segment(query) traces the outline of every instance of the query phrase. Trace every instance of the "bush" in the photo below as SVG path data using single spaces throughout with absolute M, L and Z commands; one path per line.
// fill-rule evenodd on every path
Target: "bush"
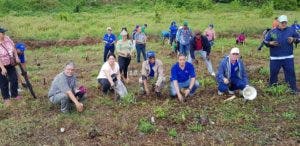
M 144 118 L 140 119 L 138 126 L 139 131 L 143 133 L 147 133 L 145 134 L 153 132 L 155 128 L 156 127 L 149 122 L 149 121 Z
M 260 13 L 259 14 L 261 18 L 268 17 L 269 17 L 273 16 L 274 12 L 274 6 L 273 2 L 271 2 L 263 4 L 260 10 Z
M 278 10 L 291 10 L 289 11 L 293 10 L 296 10 L 298 5 L 298 4 L 297 0 L 274 0 L 274 8 Z

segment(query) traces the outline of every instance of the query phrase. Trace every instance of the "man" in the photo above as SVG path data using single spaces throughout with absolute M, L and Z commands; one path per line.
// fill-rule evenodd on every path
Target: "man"
M 277 28 L 279 24 L 278 17 L 275 17 L 272 23 L 272 29 L 273 29 Z
M 50 89 L 48 95 L 50 101 L 54 104 L 60 104 L 61 106 L 61 112 L 66 113 L 70 112 L 71 104 L 72 101 L 75 105 L 78 112 L 82 112 L 83 110 L 83 105 L 80 101 L 84 99 L 84 94 L 87 90 L 82 87 L 78 88 L 81 90 L 76 90 L 76 78 L 74 74 L 75 68 L 74 62 L 70 62 L 66 64 L 66 65 L 63 72 L 62 72 L 55 77 L 53 81 Z
M 262 36 L 262 41 L 260 45 L 257 49 L 259 51 L 261 51 L 263 46 L 265 45 L 264 42 L 264 40 L 270 31 L 272 29 L 269 28 L 267 28 L 263 31 Z
M 107 27 L 107 32 L 104 36 L 103 38 L 103 42 L 105 43 L 104 51 L 104 55 L 103 58 L 104 62 L 106 62 L 107 56 L 110 53 L 114 53 L 115 47 L 116 37 L 113 33 L 112 35 L 112 29 L 111 27 Z
M 214 76 L 215 76 L 215 73 L 213 69 L 211 61 L 209 57 L 210 52 L 211 48 L 210 44 L 206 36 L 200 34 L 202 33 L 198 30 L 196 30 L 195 33 L 195 38 L 194 36 L 191 42 L 191 58 L 197 62 L 195 58 L 195 55 L 199 54 L 205 62 L 208 70 L 211 75 Z
M 176 41 L 179 42 L 180 46 L 179 44 L 179 50 L 181 54 L 183 54 L 188 57 L 188 62 L 190 62 L 191 64 L 192 60 L 190 54 L 190 41 L 192 37 L 192 33 L 189 27 L 188 28 L 188 23 L 189 22 L 185 21 L 184 20 L 183 27 L 177 31 L 176 37 Z
M 169 39 L 170 43 L 171 47 L 174 41 L 175 41 L 176 35 L 178 28 L 175 21 L 172 21 L 170 27 L 169 26 L 170 37 L 169 35 L 170 41 Z
M 20 42 L 16 44 L 15 47 L 17 51 L 18 55 L 18 57 L 20 60 L 21 65 L 24 70 L 26 70 L 26 60 L 25 55 L 26 45 L 22 42 Z M 22 77 L 20 71 L 18 71 L 18 80 L 21 84 L 22 86 L 26 88 L 26 84 L 25 81 L 22 80 Z M 20 85 L 18 90 L 19 92 L 23 90 L 21 88 Z
M 154 90 L 157 96 L 160 97 L 161 95 L 161 91 L 163 88 L 165 84 L 165 80 L 163 66 L 163 65 L 161 61 L 162 60 L 156 59 L 155 54 L 156 53 L 152 51 L 148 51 L 147 54 L 147 56 L 148 60 L 144 61 L 142 65 L 142 69 L 141 72 L 142 76 L 139 80 L 139 82 L 141 86 L 142 91 L 149 95 L 150 91 L 149 90 L 149 85 L 148 85 L 150 82 L 150 86 L 154 87 Z M 156 83 L 155 81 L 156 78 Z
M 225 57 L 220 63 L 218 72 L 217 76 L 218 88 L 218 95 L 222 95 L 226 92 L 230 92 L 228 93 L 233 95 L 235 90 L 239 90 L 242 91 L 247 85 L 248 87 L 248 79 L 245 67 L 242 61 L 239 57 L 239 49 L 237 48 L 232 48 L 230 52 L 230 55 Z
M 288 20 L 286 15 L 281 15 L 278 19 L 280 23 L 278 27 L 272 30 L 271 31 L 267 36 L 264 41 L 266 45 L 270 48 L 270 80 L 269 84 L 272 85 L 276 84 L 278 80 L 278 74 L 281 67 L 283 68 L 285 77 L 285 80 L 289 85 L 293 92 L 293 93 L 297 93 L 296 80 L 295 72 L 294 67 L 293 43 L 297 43 L 300 41 L 299 38 L 299 34 L 295 32 L 292 28 L 287 26 L 287 24 Z
M 147 38 L 145 34 L 146 33 L 143 33 L 140 26 L 139 25 L 134 36 L 135 44 L 137 55 L 137 63 L 140 63 L 141 53 L 144 59 L 145 61 L 146 59 L 146 46 Z
M 194 94 L 196 90 L 200 86 L 198 81 L 196 79 L 196 75 L 195 70 L 193 64 L 186 62 L 186 58 L 184 54 L 179 54 L 178 57 L 178 62 L 172 66 L 171 71 L 171 75 L 170 79 L 171 83 L 170 87 L 171 87 L 170 91 L 170 95 L 173 97 L 177 95 L 178 99 L 182 102 L 187 100 L 184 98 L 187 98 L 189 96 Z M 184 97 L 181 92 L 181 91 L 181 89 L 184 94 Z

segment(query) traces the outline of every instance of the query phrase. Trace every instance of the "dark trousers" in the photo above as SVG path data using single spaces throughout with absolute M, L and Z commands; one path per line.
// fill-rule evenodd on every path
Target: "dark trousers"
M 289 85 L 290 87 L 294 92 L 297 91 L 296 80 L 295 72 L 294 67 L 294 58 L 288 58 L 290 59 L 276 60 L 270 60 L 270 80 L 269 84 L 272 85 L 277 83 L 278 79 L 278 74 L 282 66 L 284 72 L 285 80 Z
M 239 90 L 243 90 L 246 86 L 246 82 L 243 80 L 236 78 L 232 78 L 231 80 L 230 78 L 230 82 L 229 84 L 225 84 L 223 81 L 218 83 L 218 90 L 221 92 L 227 92 L 228 90 L 232 91 Z
M 176 35 L 177 34 L 174 35 L 170 34 L 170 45 L 173 45 L 171 44 L 175 41 Z
M 141 52 L 145 61 L 146 59 L 146 45 L 144 44 L 136 44 L 137 56 L 137 62 L 139 63 L 140 62 L 140 58 L 141 54 Z
M 124 78 L 127 79 L 128 66 L 129 66 L 131 59 L 131 57 L 125 57 L 119 56 L 118 59 L 118 61 L 120 69 L 120 73 L 122 74 L 123 73 L 124 74 Z
M 105 78 L 101 79 L 98 79 L 98 81 L 102 86 L 102 92 L 106 94 L 109 90 L 111 87 L 111 85 L 108 79 L 103 79 Z
M 5 67 L 7 71 L 7 76 L 3 76 L 0 72 L 0 83 L 1 93 L 4 100 L 9 99 L 11 97 L 15 98 L 16 97 L 18 96 L 18 90 L 17 92 L 18 86 L 18 79 L 15 67 L 8 65 L 10 66 L 5 66 Z M 0 70 L 1 72 L 1 68 Z M 9 86 L 10 84 L 10 88 Z
M 103 59 L 105 63 L 107 59 L 107 57 L 109 52 L 112 53 L 114 53 L 115 47 L 114 45 L 106 45 L 104 49 L 104 54 Z

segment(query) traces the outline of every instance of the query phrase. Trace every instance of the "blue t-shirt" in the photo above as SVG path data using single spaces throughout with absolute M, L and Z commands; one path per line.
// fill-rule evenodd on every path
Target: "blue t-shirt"
M 185 66 L 183 70 L 180 67 L 178 62 L 175 64 L 174 64 L 171 70 L 171 76 L 170 80 L 172 81 L 176 80 L 180 83 L 182 83 L 190 79 L 191 78 L 197 77 L 196 76 L 194 67 L 191 63 L 187 62 L 186 61 Z
M 112 46 L 110 44 L 115 41 L 116 41 L 116 38 L 114 34 L 110 34 L 109 36 L 109 34 L 105 34 L 103 38 L 103 42 L 104 41 L 108 42 L 104 45 L 108 46 Z
M 26 62 L 25 55 L 25 50 L 23 50 L 23 51 L 17 48 L 15 48 L 21 51 L 22 53 L 23 54 L 19 54 L 18 57 L 19 58 L 21 63 L 25 63 Z
M 230 78 L 232 79 L 239 78 L 238 76 L 239 66 L 237 61 L 233 64 L 231 64 L 231 74 Z
M 154 73 L 155 75 L 153 68 L 155 65 L 155 63 L 149 63 L 150 67 L 150 72 L 149 77 L 154 77 Z

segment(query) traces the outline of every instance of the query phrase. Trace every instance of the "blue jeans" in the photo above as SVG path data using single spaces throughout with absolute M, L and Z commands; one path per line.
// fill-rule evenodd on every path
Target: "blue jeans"
M 218 90 L 221 92 L 226 92 L 230 90 L 231 91 L 239 90 L 243 90 L 246 86 L 246 82 L 243 80 L 237 78 L 234 78 L 230 79 L 230 80 L 229 84 L 225 84 L 223 81 L 218 83 Z
M 190 83 L 190 79 L 186 81 L 181 83 L 179 82 L 178 81 L 179 90 L 183 88 L 189 88 Z M 177 94 L 176 90 L 175 89 L 174 83 L 173 80 L 170 84 L 170 95 L 172 96 L 176 96 Z M 198 81 L 196 79 L 195 82 L 194 87 L 193 85 L 191 92 L 190 90 L 190 95 L 193 95 L 195 93 L 196 89 L 200 87 L 200 85 Z
M 192 60 L 190 52 L 190 44 L 185 44 L 187 45 L 180 44 L 179 50 L 181 54 L 184 54 L 187 58 L 188 60 L 187 61 L 191 63 L 192 63 Z
M 137 61 L 139 64 L 140 60 L 140 58 L 141 52 L 145 61 L 146 59 L 146 48 L 145 50 L 146 45 L 144 44 L 136 44 L 137 57 Z
M 175 41 L 176 35 L 177 34 L 173 35 L 171 33 L 169 39 L 170 37 L 170 44 L 171 46 L 174 41 Z
M 297 91 L 296 80 L 295 72 L 294 67 L 294 58 L 288 58 L 290 59 L 276 60 L 270 60 L 270 80 L 269 84 L 272 85 L 277 83 L 278 79 L 278 75 L 279 71 L 281 68 L 282 67 L 284 72 L 285 80 L 289 85 L 291 89 L 295 92 Z
M 103 59 L 105 63 L 107 59 L 107 57 L 109 52 L 112 53 L 114 53 L 115 47 L 114 45 L 105 45 L 104 52 L 104 54 Z
M 213 67 L 212 66 L 211 59 L 207 59 L 207 52 L 202 50 L 196 50 L 192 53 L 194 54 L 194 58 L 192 57 L 194 60 L 195 58 L 195 57 L 198 53 L 200 55 L 205 62 L 207 68 L 210 74 L 214 73 Z

